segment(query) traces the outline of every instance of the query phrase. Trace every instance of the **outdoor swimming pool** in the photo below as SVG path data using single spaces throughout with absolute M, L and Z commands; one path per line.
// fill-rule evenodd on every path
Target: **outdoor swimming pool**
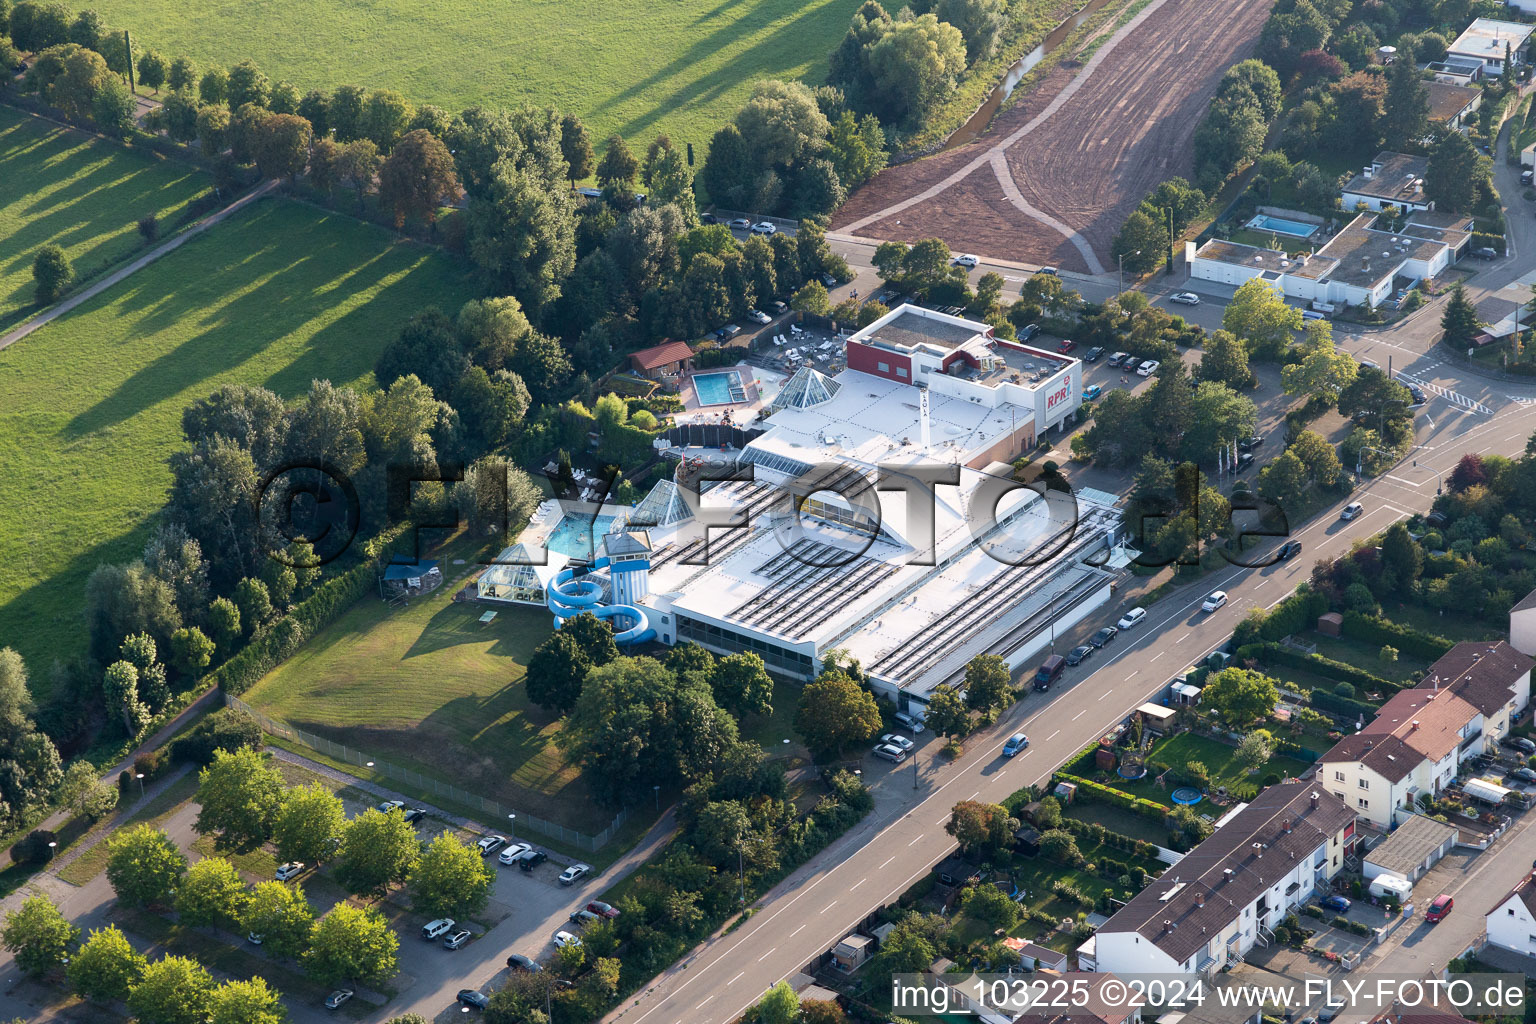
M 1317 225 L 1259 214 L 1248 222 L 1247 227 L 1254 230 L 1267 231 L 1302 238 L 1309 238 L 1319 230 Z
M 586 560 L 592 559 L 594 548 L 600 545 L 602 539 L 610 530 L 617 517 L 612 515 L 576 516 L 568 513 L 556 524 L 547 541 L 548 550 L 572 558 Z
M 704 406 L 738 403 L 746 401 L 745 389 L 739 373 L 733 370 L 723 372 L 694 375 L 692 379 L 699 405 Z

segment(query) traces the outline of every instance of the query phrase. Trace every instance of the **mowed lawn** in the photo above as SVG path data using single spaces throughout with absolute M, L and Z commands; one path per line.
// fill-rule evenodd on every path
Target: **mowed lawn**
M 374 596 L 365 597 L 249 691 L 242 698 L 272 716 L 388 762 L 495 799 L 521 811 L 594 833 L 611 821 L 612 813 L 596 806 L 576 767 L 568 764 L 554 743 L 560 720 L 530 704 L 524 683 L 525 666 L 534 648 L 551 633 L 550 615 L 543 609 L 508 606 L 490 623 L 479 622 L 484 606 L 451 601 L 452 581 L 465 569 L 444 563 L 451 583 L 404 609 L 392 608 Z
M 395 243 L 389 231 L 296 203 L 269 198 L 212 229 L 72 313 L 0 352 L 0 556 L 0 644 L 16 647 L 28 661 L 35 691 L 46 689 L 51 660 L 85 650 L 81 605 L 84 584 L 95 565 L 137 557 L 172 481 L 165 459 L 181 446 L 180 417 L 185 406 L 227 382 L 263 385 L 290 399 L 305 392 L 314 378 L 373 388 L 372 368 L 378 354 L 412 314 L 433 303 L 451 311 L 472 295 L 466 265 L 425 246 Z
M 91 276 L 143 248 L 136 221 L 153 212 L 166 235 L 190 218 L 195 201 L 209 193 L 211 177 L 191 166 L 171 161 L 157 155 L 98 140 L 10 108 L 0 107 L 0 332 L 35 311 L 32 264 L 37 251 L 48 242 L 62 246 L 80 279 Z
M 597 143 L 615 131 L 642 149 L 657 132 L 667 132 L 676 144 L 693 142 L 701 159 L 711 135 L 747 97 L 755 79 L 804 78 L 815 86 L 824 79 L 829 53 L 843 35 L 861 0 L 507 0 L 503 2 L 390 0 L 364 5 L 338 0 L 267 0 L 255 3 L 220 0 L 200 5 L 194 19 L 180 0 L 103 0 L 95 5 L 110 25 L 132 29 L 136 44 L 171 57 L 183 53 L 203 65 L 254 59 L 273 80 L 286 79 L 305 89 L 354 85 L 395 88 L 416 103 L 434 103 L 453 112 L 477 103 L 511 105 L 525 101 L 578 114 L 588 122 Z

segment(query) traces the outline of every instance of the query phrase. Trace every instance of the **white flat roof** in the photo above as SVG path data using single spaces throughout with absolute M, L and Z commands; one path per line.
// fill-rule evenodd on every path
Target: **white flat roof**
M 1492 60 L 1502 61 L 1506 44 L 1517 54 L 1525 45 L 1533 31 L 1533 26 L 1520 23 L 1478 17 L 1461 33 L 1448 49 L 1449 54 L 1475 57 L 1485 61 Z

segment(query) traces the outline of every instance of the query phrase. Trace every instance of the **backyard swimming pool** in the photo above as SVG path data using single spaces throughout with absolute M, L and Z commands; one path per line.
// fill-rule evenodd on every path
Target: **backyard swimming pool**
M 723 372 L 694 375 L 692 379 L 699 405 L 703 406 L 738 403 L 746 401 L 745 388 L 738 372 L 733 370 Z
M 1309 238 L 1319 230 L 1317 225 L 1259 214 L 1248 222 L 1247 227 L 1254 230 L 1267 231 L 1302 238 Z

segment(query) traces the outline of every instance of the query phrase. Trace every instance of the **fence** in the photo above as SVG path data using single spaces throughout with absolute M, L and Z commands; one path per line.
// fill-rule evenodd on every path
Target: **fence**
M 398 782 L 420 794 L 445 798 L 465 808 L 485 813 L 493 821 L 506 819 L 509 814 L 517 813 L 516 826 L 589 852 L 596 852 L 610 841 L 627 820 L 628 810 L 620 810 L 611 823 L 594 837 L 503 805 L 498 802 L 442 782 L 425 775 L 369 757 L 349 747 L 294 727 L 263 714 L 238 698 L 226 695 L 228 705 L 250 714 L 266 733 L 304 745 L 335 761 L 368 768 L 380 777 Z

